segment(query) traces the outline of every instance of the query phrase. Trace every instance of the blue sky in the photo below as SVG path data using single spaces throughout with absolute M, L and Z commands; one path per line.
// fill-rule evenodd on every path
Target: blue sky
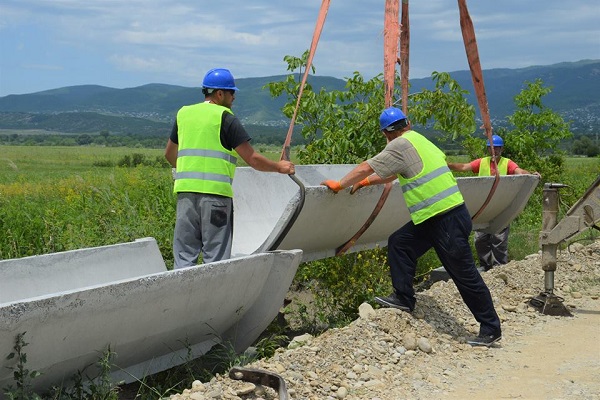
M 133 87 L 150 83 L 161 83 L 193 87 L 200 86 L 204 72 L 213 67 L 228 67 L 237 78 L 286 74 L 285 55 L 300 56 L 310 45 L 321 0 L 284 1 L 272 0 L 219 1 L 191 0 L 1 0 L 0 5 L 0 95 L 29 93 L 66 86 L 94 84 L 118 88 Z M 600 59 L 600 7 L 595 0 L 554 0 L 470 0 L 468 6 L 475 27 L 483 69 L 524 67 L 585 59 Z M 318 75 L 345 78 L 358 71 L 368 78 L 382 72 L 383 18 L 384 0 L 332 0 L 328 15 L 314 61 Z M 432 71 L 455 71 L 468 69 L 460 28 L 456 1 L 444 0 L 410 1 L 411 46 L 410 78 L 428 77 Z

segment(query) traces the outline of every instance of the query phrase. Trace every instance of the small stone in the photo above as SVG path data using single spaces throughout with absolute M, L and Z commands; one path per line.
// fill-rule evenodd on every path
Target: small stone
M 238 396 L 247 395 L 251 393 L 256 390 L 256 385 L 252 383 L 248 383 L 248 384 L 244 386 L 237 390 L 236 390 L 235 394 Z
M 375 311 L 372 306 L 368 303 L 365 302 L 360 305 L 358 309 L 359 313 L 359 317 L 362 319 L 368 320 L 377 315 Z
M 336 398 L 340 399 L 344 399 L 348 395 L 348 391 L 346 387 L 341 387 L 337 390 L 336 394 Z
M 404 347 L 408 350 L 413 350 L 417 349 L 417 343 L 416 336 L 414 333 L 410 332 L 406 334 L 405 334 L 403 338 L 403 343 Z
M 417 341 L 418 348 L 425 353 L 429 354 L 430 353 L 433 351 L 432 346 L 427 338 L 420 337 Z
M 311 342 L 313 338 L 313 336 L 309 334 L 304 334 L 293 338 L 291 342 L 289 343 L 288 347 L 289 349 L 293 349 L 304 346 L 305 345 Z

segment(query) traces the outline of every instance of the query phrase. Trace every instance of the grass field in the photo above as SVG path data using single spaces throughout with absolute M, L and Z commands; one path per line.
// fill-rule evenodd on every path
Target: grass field
M 139 237 L 152 236 L 156 238 L 167 262 L 171 261 L 171 238 L 174 221 L 175 205 L 170 168 L 164 164 L 163 149 L 87 147 L 0 146 L 0 223 L 3 234 L 0 240 L 0 259 L 12 258 L 63 250 L 129 241 Z M 525 210 L 513 224 L 510 241 L 511 257 L 518 259 L 537 250 L 537 239 L 541 225 L 541 187 L 537 188 Z M 560 193 L 565 204 L 573 204 L 600 173 L 600 158 L 568 158 L 562 182 L 571 186 Z M 117 167 L 122 159 L 136 157 L 150 162 L 133 168 Z M 279 158 L 280 148 L 257 145 L 257 150 L 274 160 Z

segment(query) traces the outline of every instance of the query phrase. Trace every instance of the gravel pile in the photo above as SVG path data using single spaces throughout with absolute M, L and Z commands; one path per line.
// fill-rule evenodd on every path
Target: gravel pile
M 502 321 L 503 338 L 498 347 L 489 349 L 471 346 L 465 343 L 466 338 L 478 334 L 478 325 L 462 301 L 454 283 L 441 281 L 434 284 L 427 290 L 417 294 L 417 307 L 412 314 L 393 309 L 375 309 L 366 302 L 359 307 L 360 318 L 343 328 L 330 330 L 317 337 L 306 335 L 295 338 L 287 348 L 278 350 L 272 358 L 260 360 L 245 367 L 275 372 L 285 379 L 290 399 L 362 399 L 381 400 L 442 398 L 452 392 L 452 383 L 468 370 L 474 361 L 493 357 L 504 350 L 502 344 L 517 340 L 530 327 L 556 317 L 541 314 L 529 305 L 529 299 L 543 292 L 544 278 L 540 256 L 536 253 L 520 261 L 514 261 L 481 274 L 491 290 L 497 311 Z M 575 308 L 580 300 L 597 301 L 600 294 L 600 239 L 589 245 L 574 244 L 559 254 L 558 269 L 555 276 L 555 294 L 564 298 L 566 306 Z M 279 399 L 273 388 L 231 379 L 226 376 L 217 376 L 207 383 L 197 381 L 183 393 L 170 396 L 172 400 L 240 399 Z

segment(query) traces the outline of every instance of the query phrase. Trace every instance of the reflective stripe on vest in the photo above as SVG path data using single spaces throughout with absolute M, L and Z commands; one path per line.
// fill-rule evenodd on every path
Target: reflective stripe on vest
M 447 166 L 444 153 L 423 136 L 414 131 L 408 131 L 401 136 L 408 140 L 418 152 L 423 162 L 423 170 L 413 178 L 407 179 L 398 174 L 398 177 L 409 212 L 413 223 L 418 224 L 432 217 L 464 203 L 463 197 L 458 188 L 455 177 Z
M 481 159 L 478 176 L 491 176 L 491 157 L 485 157 Z M 497 166 L 499 174 L 502 175 L 508 175 L 508 165 L 509 159 L 501 157 L 499 162 Z
M 182 107 L 177 114 L 178 142 L 177 166 L 175 177 L 174 192 L 191 192 L 213 194 L 229 197 L 233 197 L 232 185 L 237 160 L 236 153 L 223 147 L 220 140 L 221 123 L 223 112 L 231 112 L 228 108 L 205 102 L 189 106 Z

